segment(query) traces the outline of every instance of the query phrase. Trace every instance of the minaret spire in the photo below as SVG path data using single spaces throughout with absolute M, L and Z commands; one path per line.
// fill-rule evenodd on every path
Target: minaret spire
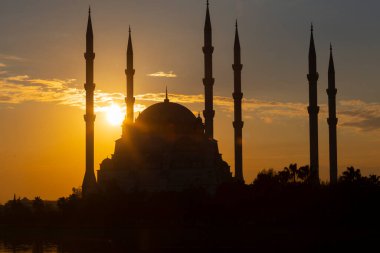
M 84 196 L 88 195 L 96 190 L 96 180 L 94 172 L 94 123 L 95 119 L 94 108 L 94 93 L 95 85 L 93 81 L 94 77 L 94 62 L 95 54 L 93 50 L 93 34 L 91 18 L 91 10 L 89 7 L 88 21 L 87 25 L 86 38 L 86 51 L 84 54 L 86 61 L 86 82 L 84 86 L 86 93 L 86 114 L 84 115 L 84 119 L 86 123 L 86 168 L 84 177 L 82 185 L 82 191 Z
M 337 183 L 337 169 L 338 171 L 337 164 L 337 132 L 336 127 L 338 120 L 336 116 L 336 98 L 337 90 L 335 86 L 335 71 L 333 58 L 332 47 L 330 43 L 330 55 L 328 71 L 328 88 L 326 91 L 328 95 L 329 116 L 327 120 L 329 127 L 329 147 L 330 169 L 330 183 L 334 184 Z
M 243 66 L 241 63 L 241 53 L 237 22 L 236 20 L 235 38 L 234 45 L 234 62 L 232 66 L 234 73 L 234 90 L 233 94 L 234 104 L 234 120 L 233 124 L 234 130 L 234 136 L 235 158 L 235 179 L 240 182 L 244 182 L 243 172 L 242 149 L 242 130 L 244 123 L 242 120 L 242 107 L 241 102 L 243 95 L 241 91 L 241 71 Z
M 167 102 L 165 103 L 169 102 L 168 95 L 167 85 L 165 88 L 165 97 L 164 102 Z
M 212 56 L 214 49 L 212 45 L 212 32 L 210 16 L 209 9 L 209 3 L 207 0 L 206 16 L 204 30 L 204 44 L 203 48 L 204 58 L 204 69 L 205 75 L 203 81 L 204 86 L 205 90 L 205 109 L 203 113 L 205 120 L 205 133 L 208 138 L 213 139 L 213 120 L 215 113 L 213 109 L 213 90 L 214 80 L 212 72 Z
M 129 33 L 127 51 L 127 67 L 125 70 L 126 77 L 127 81 L 127 95 L 125 100 L 127 108 L 127 112 L 126 119 L 124 122 L 123 127 L 123 136 L 125 136 L 127 132 L 127 126 L 133 123 L 134 115 L 134 104 L 135 100 L 134 95 L 134 77 L 135 71 L 133 65 L 133 50 L 131 34 L 131 29 L 129 25 Z
M 91 10 L 89 6 L 88 16 L 88 20 L 86 34 L 86 52 L 93 52 L 93 32 L 92 25 L 91 14 Z
M 313 26 L 311 23 L 311 32 L 309 52 L 309 72 L 307 76 L 309 83 L 309 104 L 308 108 L 309 118 L 309 127 L 310 149 L 310 163 L 311 177 L 314 183 L 319 183 L 319 166 L 318 143 L 318 119 L 319 107 L 317 104 L 317 83 L 319 76 L 317 71 L 316 58 L 316 53 L 314 41 L 313 30 Z

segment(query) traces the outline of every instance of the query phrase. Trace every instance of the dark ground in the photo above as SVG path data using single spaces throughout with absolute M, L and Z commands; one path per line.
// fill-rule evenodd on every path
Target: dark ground
M 247 185 L 233 183 L 223 185 L 213 195 L 197 188 L 182 192 L 145 193 L 139 192 L 125 194 L 115 189 L 109 189 L 106 194 L 99 194 L 83 199 L 76 194 L 58 200 L 56 208 L 45 206 L 41 200 L 34 200 L 31 206 L 27 207 L 18 200 L 12 200 L 0 208 L 0 240 L 8 248 L 26 245 L 34 248 L 33 252 L 41 252 L 41 245 L 50 244 L 56 245 L 60 252 L 165 252 L 169 251 L 184 252 L 319 252 L 337 251 L 378 252 L 380 245 L 380 186 L 378 178 L 354 177 L 350 179 L 342 177 L 337 185 L 314 185 L 306 181 L 296 180 L 292 177 L 285 181 L 277 175 L 266 172 L 258 176 L 253 184 Z

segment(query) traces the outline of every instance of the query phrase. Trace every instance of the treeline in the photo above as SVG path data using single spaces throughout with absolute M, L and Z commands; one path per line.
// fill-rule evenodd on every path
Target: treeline
M 82 200 L 80 191 L 76 188 L 69 197 L 62 197 L 55 203 L 48 203 L 37 197 L 31 201 L 15 197 L 0 208 L 0 224 L 5 224 L 10 226 L 95 227 L 193 226 L 215 226 L 222 225 L 235 226 L 259 224 L 263 225 L 278 224 L 302 226 L 306 224 L 348 224 L 370 222 L 366 219 L 374 218 L 376 213 L 380 213 L 380 177 L 374 175 L 362 176 L 360 170 L 351 167 L 344 171 L 336 185 L 331 185 L 322 183 L 317 185 L 310 183 L 310 171 L 308 166 L 299 167 L 295 164 L 291 164 L 280 171 L 268 170 L 261 171 L 255 180 L 250 184 L 229 183 L 220 186 L 215 193 L 211 194 L 201 189 L 191 189 L 181 192 L 170 192 L 150 193 L 142 192 L 124 193 L 115 187 L 111 187 L 104 193 L 99 193 Z
M 332 185 L 323 183 L 317 184 L 310 182 L 310 171 L 307 166 L 299 167 L 294 163 L 280 171 L 266 170 L 260 172 L 255 180 L 250 184 L 232 183 L 221 185 L 216 192 L 211 194 L 201 189 L 191 189 L 181 192 L 170 192 L 150 193 L 142 192 L 124 193 L 115 187 L 110 187 L 106 192 L 82 198 L 79 190 L 75 188 L 71 196 L 59 198 L 56 203 L 49 203 L 38 197 L 31 201 L 15 197 L 0 208 L 0 229 L 37 228 L 60 229 L 81 229 L 85 228 L 109 231 L 115 237 L 121 236 L 121 232 L 112 231 L 139 231 L 130 233 L 138 238 L 128 240 L 137 241 L 148 236 L 143 233 L 154 233 L 157 243 L 168 242 L 168 245 L 180 243 L 205 247 L 212 245 L 227 247 L 256 247 L 260 250 L 270 248 L 274 250 L 293 249 L 293 244 L 299 249 L 312 246 L 323 251 L 327 247 L 340 247 L 344 245 L 349 249 L 355 246 L 359 249 L 378 241 L 380 224 L 380 178 L 374 175 L 362 176 L 360 170 L 350 167 L 340 176 L 337 184 Z

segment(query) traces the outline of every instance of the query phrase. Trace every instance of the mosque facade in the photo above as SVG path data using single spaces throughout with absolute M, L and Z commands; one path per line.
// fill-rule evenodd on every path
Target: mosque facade
M 93 37 L 91 17 L 89 12 L 86 40 L 86 82 L 85 86 L 86 92 L 86 170 L 82 188 L 84 195 L 100 189 L 105 189 L 109 186 L 116 186 L 125 192 L 136 191 L 179 191 L 191 188 L 202 188 L 209 191 L 213 191 L 222 183 L 235 181 L 244 182 L 242 163 L 242 131 L 243 125 L 241 111 L 241 102 L 243 95 L 241 91 L 241 82 L 240 43 L 236 24 L 233 71 L 234 71 L 234 90 L 233 94 L 235 113 L 233 125 L 235 132 L 235 175 L 233 176 L 230 170 L 230 166 L 223 159 L 218 148 L 218 143 L 213 136 L 214 127 L 213 120 L 215 113 L 213 106 L 213 93 L 214 79 L 212 75 L 212 56 L 214 49 L 212 45 L 212 32 L 209 5 L 207 2 L 206 16 L 204 30 L 204 45 L 202 49 L 204 56 L 204 75 L 203 82 L 205 93 L 205 108 L 203 112 L 204 123 L 200 115 L 196 116 L 186 107 L 177 103 L 170 102 L 167 93 L 164 101 L 147 107 L 134 121 L 134 104 L 135 100 L 133 92 L 134 85 L 133 48 L 130 28 L 127 51 L 127 67 L 125 71 L 127 82 L 127 92 L 125 100 L 127 109 L 126 116 L 122 126 L 121 138 L 116 140 L 114 152 L 111 157 L 103 160 L 97 173 L 97 179 L 95 179 L 93 160 L 93 130 L 95 118 L 93 110 L 93 91 L 95 87 L 93 83 L 93 63 L 95 56 L 93 49 Z

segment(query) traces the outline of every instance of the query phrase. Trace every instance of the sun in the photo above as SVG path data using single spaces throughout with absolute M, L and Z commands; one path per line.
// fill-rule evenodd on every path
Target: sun
M 122 123 L 124 119 L 124 115 L 121 108 L 117 105 L 115 104 L 113 104 L 106 108 L 106 112 L 107 118 L 108 123 L 114 126 L 120 126 Z

